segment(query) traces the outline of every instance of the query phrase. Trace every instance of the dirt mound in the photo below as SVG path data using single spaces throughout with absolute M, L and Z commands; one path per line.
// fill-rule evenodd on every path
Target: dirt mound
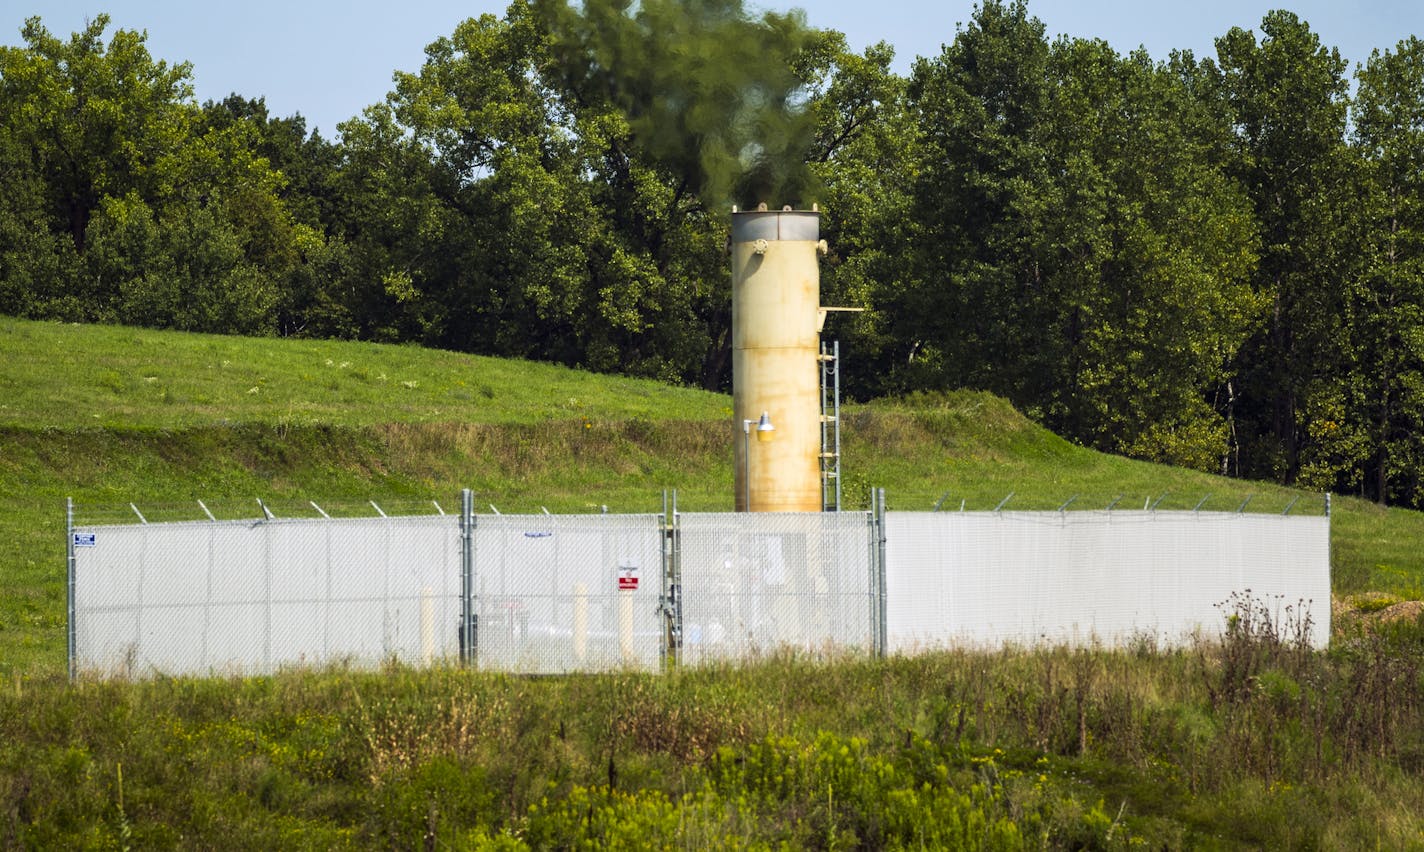
M 1388 623 L 1405 620 L 1410 621 L 1418 621 L 1424 612 L 1424 601 L 1417 600 L 1399 602 L 1371 615 L 1370 620 L 1376 623 Z
M 1361 629 L 1369 631 L 1381 625 L 1402 622 L 1419 622 L 1424 616 L 1424 600 L 1398 600 L 1382 593 L 1366 593 L 1351 598 L 1332 598 L 1332 632 L 1339 637 L 1353 635 Z

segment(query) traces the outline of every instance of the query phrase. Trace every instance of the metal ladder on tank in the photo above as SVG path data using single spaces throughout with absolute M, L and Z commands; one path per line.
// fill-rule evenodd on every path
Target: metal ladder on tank
M 819 457 L 821 473 L 822 505 L 823 511 L 831 512 L 839 511 L 842 501 L 840 436 L 840 373 L 839 340 L 829 343 L 821 342 L 819 355 L 821 403 L 821 449 Z

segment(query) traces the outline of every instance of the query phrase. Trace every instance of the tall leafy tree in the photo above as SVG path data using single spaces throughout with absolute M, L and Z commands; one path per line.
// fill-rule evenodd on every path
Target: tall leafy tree
M 449 217 L 430 188 L 431 168 L 427 150 L 399 123 L 388 104 L 369 106 L 362 115 L 340 125 L 342 136 L 342 161 L 338 178 L 338 193 L 345 203 L 332 224 L 338 236 L 351 246 L 349 282 L 340 295 L 340 304 L 357 338 L 381 341 L 422 340 L 429 326 L 428 313 L 441 307 L 426 279 L 425 266 L 441 253 L 433 242 L 451 231 L 446 226 Z
M 612 204 L 609 238 L 618 245 L 610 254 L 625 268 L 643 247 L 655 276 L 622 274 L 623 280 L 652 282 L 648 304 L 686 305 L 695 319 L 693 326 L 678 320 L 681 309 L 659 315 L 655 327 L 674 331 L 654 348 L 703 353 L 696 381 L 708 387 L 724 387 L 730 372 L 730 297 L 721 248 L 725 241 L 728 208 L 734 203 L 810 204 L 816 197 L 815 179 L 805 164 L 816 122 L 804 105 L 806 80 L 796 59 L 821 39 L 798 12 L 753 14 L 738 0 L 659 0 L 632 5 L 614 0 L 573 4 L 557 0 L 538 0 L 533 5 L 549 37 L 549 81 L 583 124 L 618 131 L 594 134 L 605 149 L 596 168 L 599 204 Z
M 1103 42 L 1063 41 L 1054 44 L 1052 64 L 1057 85 L 1052 108 L 1063 181 L 1071 188 L 1067 205 L 1078 213 L 1059 218 L 1051 237 L 1054 244 L 1070 250 L 1063 271 L 1076 295 L 1068 303 L 1068 359 L 1055 388 L 1068 430 L 1106 449 L 1203 469 L 1219 469 L 1227 452 L 1229 434 L 1216 391 L 1226 378 L 1226 369 L 1263 307 L 1247 284 L 1256 259 L 1251 209 L 1243 192 L 1225 175 L 1215 154 L 1212 118 L 1169 67 L 1157 65 L 1143 52 L 1119 58 Z
M 556 89 L 545 30 L 526 4 L 515 3 L 503 20 L 488 16 L 463 22 L 451 36 L 432 43 L 420 72 L 399 74 L 388 102 L 343 127 L 347 159 L 343 180 L 359 210 L 352 237 L 370 279 L 382 282 L 361 313 L 386 323 L 392 335 L 452 347 L 686 380 L 696 377 L 704 347 L 697 344 L 688 288 L 673 275 L 679 211 L 689 198 L 668 189 L 663 177 L 629 156 L 628 122 L 605 104 L 579 105 Z
M 220 101 L 208 101 L 202 105 L 202 132 L 219 131 L 238 125 L 248 125 L 252 131 L 252 152 L 266 161 L 268 166 L 284 177 L 277 194 L 296 222 L 322 229 L 335 219 L 342 202 L 337 194 L 336 177 L 340 162 L 340 147 L 314 131 L 308 132 L 305 118 L 299 114 L 285 117 L 272 116 L 263 97 L 250 98 L 234 93 Z
M 82 297 L 74 291 L 78 275 L 78 255 L 73 242 L 58 226 L 59 219 L 53 206 L 50 189 L 37 166 L 26 141 L 6 122 L 0 124 L 0 196 L 6 200 L 0 206 L 0 312 L 17 315 L 82 317 L 87 315 Z
M 50 34 L 36 17 L 26 20 L 21 32 L 25 47 L 0 46 L 0 121 L 13 165 L 24 177 L 15 199 L 27 201 L 20 214 L 43 235 L 29 241 L 24 254 L 8 252 L 6 280 L 39 284 L 1 307 L 5 311 L 41 316 L 61 314 L 78 319 L 113 319 L 117 294 L 114 288 L 79 273 L 79 260 L 85 251 L 90 224 L 105 198 L 155 186 L 160 168 L 159 157 L 181 139 L 186 126 L 181 101 L 191 96 L 187 65 L 172 66 L 150 59 L 140 34 L 119 30 L 106 46 L 102 39 L 109 20 L 101 14 L 67 42 Z M 63 276 L 41 284 L 39 278 L 57 272 Z M 67 245 L 56 244 L 53 237 L 63 237 Z
M 149 56 L 142 33 L 118 29 L 106 46 L 102 37 L 110 19 L 100 14 L 66 42 L 50 34 L 36 17 L 27 20 L 21 32 L 27 47 L 0 47 L 0 111 L 13 139 L 23 145 L 47 187 L 49 207 L 79 251 L 83 249 L 89 223 L 105 195 L 121 195 L 132 188 L 141 192 L 156 190 L 163 178 L 164 155 L 180 145 L 191 124 L 191 67 L 185 63 L 172 66 Z
M 815 133 L 808 156 L 824 212 L 821 230 L 831 250 L 822 265 L 822 302 L 826 305 L 867 308 L 866 314 L 828 314 L 823 336 L 842 342 L 842 374 L 846 389 L 860 398 L 904 390 L 896 356 L 899 349 L 886 321 L 897 313 L 896 306 L 914 270 L 907 253 L 899 249 L 911 240 L 910 187 L 916 161 L 917 129 L 906 103 L 906 80 L 891 71 L 894 49 L 883 41 L 858 54 L 849 50 L 844 35 L 826 30 L 796 59 L 807 88 L 806 109 L 815 121 Z
M 1236 27 L 1217 41 L 1217 61 L 1204 63 L 1203 96 L 1221 110 L 1233 127 L 1231 172 L 1251 196 L 1262 250 L 1252 285 L 1270 303 L 1265 322 L 1240 351 L 1236 361 L 1238 400 L 1235 407 L 1242 447 L 1233 471 L 1326 488 L 1359 461 L 1358 442 L 1341 426 L 1348 422 L 1352 354 L 1349 349 L 1358 255 L 1354 246 L 1359 170 L 1344 141 L 1347 100 L 1346 64 L 1336 49 L 1324 47 L 1306 23 L 1292 13 L 1277 11 L 1263 18 L 1260 36 Z
M 1047 44 L 1042 23 L 1028 15 L 1024 2 L 1006 4 L 992 0 L 981 5 L 970 22 L 938 58 L 917 60 L 908 95 L 921 135 L 921 161 L 915 170 L 912 215 L 917 225 L 914 250 L 920 259 L 914 289 L 905 295 L 895 327 L 910 385 L 965 385 L 991 387 L 1028 406 L 1039 401 L 1050 378 L 1042 372 L 1032 329 L 1042 328 L 1043 265 L 1035 235 L 1042 232 L 1041 219 L 1057 206 L 1042 134 L 1050 94 Z
M 42 229 L 42 235 L 5 254 L 6 301 L 0 310 L 31 315 L 128 322 L 202 330 L 258 333 L 271 332 L 280 283 L 297 261 L 291 218 L 277 195 L 283 179 L 253 152 L 254 139 L 248 124 L 206 129 L 192 97 L 188 64 L 170 65 L 149 56 L 142 33 L 119 29 L 104 43 L 108 19 L 100 15 L 66 42 L 53 36 L 33 17 L 22 30 L 27 46 L 0 48 L 0 116 L 5 156 L 17 164 L 22 200 L 18 218 Z M 12 282 L 37 281 L 47 270 L 62 273 L 46 287 L 17 292 Z
M 1392 51 L 1376 52 L 1357 74 L 1358 85 L 1353 114 L 1353 141 L 1366 163 L 1367 198 L 1363 246 L 1366 264 L 1358 290 L 1353 339 L 1357 360 L 1350 422 L 1341 425 L 1359 438 L 1365 463 L 1358 482 L 1346 480 L 1336 486 L 1356 485 L 1378 501 L 1424 506 L 1424 329 L 1424 42 L 1410 36 Z
M 971 385 L 995 390 L 1072 437 L 1108 449 L 1205 468 L 1219 467 L 1228 436 L 1222 414 L 1207 402 L 1257 309 L 1244 280 L 1253 260 L 1249 207 L 1215 160 L 1205 112 L 1171 68 L 1155 66 L 1144 53 L 1121 59 L 1105 43 L 1066 39 L 1050 45 L 1023 3 L 986 2 L 940 58 L 916 65 L 910 100 L 920 122 L 923 158 L 913 190 L 919 279 L 900 304 L 899 327 L 914 386 Z

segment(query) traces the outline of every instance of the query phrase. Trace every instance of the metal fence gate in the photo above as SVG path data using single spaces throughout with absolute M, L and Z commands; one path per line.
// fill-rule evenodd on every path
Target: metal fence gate
M 626 668 L 657 670 L 661 665 L 665 632 L 659 605 L 664 567 L 661 541 L 662 517 L 651 515 L 519 515 L 480 516 L 474 526 L 474 660 L 480 667 L 518 672 L 549 673 Z
M 682 575 L 682 659 L 691 662 L 745 658 L 784 647 L 815 651 L 854 649 L 877 653 L 882 649 L 877 608 L 881 571 L 872 543 L 878 520 L 868 512 L 826 513 L 702 514 L 682 517 L 678 522 Z

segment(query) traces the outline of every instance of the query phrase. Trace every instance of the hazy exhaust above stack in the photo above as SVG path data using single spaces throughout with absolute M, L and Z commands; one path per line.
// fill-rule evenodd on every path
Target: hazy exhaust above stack
M 636 159 L 665 168 L 675 184 L 695 193 L 709 210 L 770 197 L 785 199 L 812 198 L 818 183 L 808 162 L 816 131 L 815 115 L 805 108 L 811 93 L 797 68 L 798 60 L 816 45 L 821 32 L 807 25 L 803 11 L 778 12 L 744 8 L 742 0 L 603 0 L 533 0 L 534 20 L 549 36 L 550 72 L 557 84 L 575 95 L 574 102 L 591 107 L 614 106 L 628 121 L 629 142 Z

